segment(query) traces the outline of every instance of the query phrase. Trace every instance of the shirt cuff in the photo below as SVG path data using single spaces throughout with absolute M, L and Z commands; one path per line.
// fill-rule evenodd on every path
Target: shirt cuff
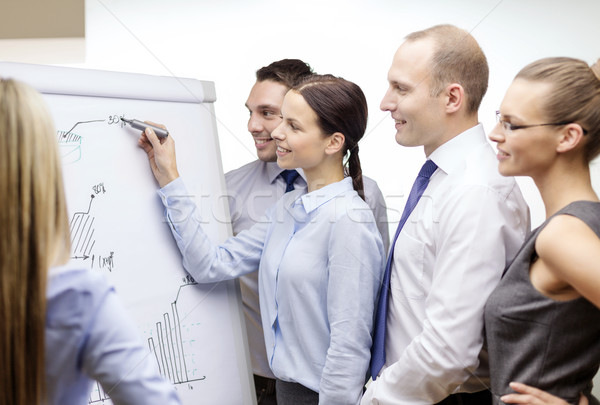
M 169 206 L 169 197 L 174 196 L 180 197 L 180 196 L 188 194 L 184 183 L 181 177 L 177 178 L 158 190 L 157 192 L 163 202 L 164 206 L 167 207 Z

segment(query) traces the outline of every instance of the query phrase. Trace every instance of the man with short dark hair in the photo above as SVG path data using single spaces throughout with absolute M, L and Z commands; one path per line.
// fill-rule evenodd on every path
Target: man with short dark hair
M 288 90 L 312 72 L 309 65 L 299 59 L 284 59 L 263 67 L 256 72 L 256 82 L 253 86 L 246 102 L 250 115 L 247 128 L 254 140 L 258 159 L 226 174 L 225 178 L 230 199 L 230 210 L 234 235 L 263 220 L 266 209 L 273 205 L 287 191 L 294 189 L 306 189 L 307 185 L 302 173 L 282 169 L 277 166 L 276 144 L 270 134 L 281 122 L 281 107 L 284 97 Z M 259 307 L 257 271 L 240 278 L 243 305 L 258 404 L 276 404 L 275 381 L 267 358 Z M 372 209 L 384 242 L 386 251 L 389 241 L 386 206 L 381 192 L 375 182 L 367 177 L 363 177 L 366 200 Z

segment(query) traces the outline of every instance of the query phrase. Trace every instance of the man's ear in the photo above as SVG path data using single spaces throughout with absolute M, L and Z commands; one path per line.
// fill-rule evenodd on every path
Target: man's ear
M 574 149 L 582 144 L 584 136 L 583 129 L 579 124 L 575 123 L 566 124 L 560 132 L 557 146 L 556 151 L 559 153 L 564 153 Z
M 453 113 L 460 110 L 460 109 L 466 101 L 463 87 L 457 83 L 452 83 L 447 86 L 445 90 L 446 102 L 446 113 Z
M 345 142 L 345 135 L 337 131 L 327 138 L 329 142 L 324 152 L 329 155 L 332 155 L 342 150 L 344 146 Z

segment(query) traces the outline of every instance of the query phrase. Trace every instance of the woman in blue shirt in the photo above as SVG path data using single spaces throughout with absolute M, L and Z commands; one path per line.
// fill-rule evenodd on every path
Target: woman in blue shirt
M 282 122 L 272 135 L 277 144 L 278 165 L 283 169 L 303 168 L 309 192 L 290 191 L 267 214 L 267 220 L 217 246 L 210 242 L 202 229 L 195 204 L 190 199 L 176 168 L 172 136 L 159 140 L 150 129 L 140 139 L 140 145 L 148 154 L 153 171 L 161 187 L 159 193 L 166 208 L 167 219 L 183 256 L 184 268 L 199 282 L 217 282 L 238 277 L 259 268 L 259 294 L 265 342 L 270 366 L 277 379 L 278 404 L 356 404 L 360 402 L 369 362 L 374 307 L 378 292 L 383 268 L 383 244 L 371 211 L 363 199 L 362 178 L 357 144 L 365 132 L 367 121 L 367 106 L 364 94 L 354 83 L 329 75 L 313 75 L 286 93 L 282 108 Z
M 87 403 L 94 379 L 98 380 L 115 404 L 180 404 L 173 387 L 160 376 L 132 321 L 127 317 L 113 289 L 97 274 L 84 270 L 68 270 L 61 266 L 70 259 L 70 237 L 59 155 L 52 120 L 41 96 L 28 86 L 13 80 L 0 79 L 0 197 L 2 208 L 0 212 L 0 343 L 0 405 L 66 405 Z

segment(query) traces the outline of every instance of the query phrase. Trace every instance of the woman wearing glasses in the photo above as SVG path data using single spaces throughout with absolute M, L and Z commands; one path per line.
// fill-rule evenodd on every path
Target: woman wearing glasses
M 489 354 L 491 383 L 495 403 L 554 404 L 576 403 L 599 402 L 590 394 L 591 383 L 600 362 L 600 202 L 591 185 L 589 163 L 600 151 L 600 60 L 590 68 L 584 61 L 568 58 L 548 58 L 531 63 L 519 72 L 507 92 L 500 108 L 499 123 L 489 137 L 498 145 L 499 172 L 506 176 L 531 176 L 540 192 L 546 209 L 546 220 L 528 238 L 489 299 L 485 311 L 485 323 Z M 515 381 L 528 385 L 510 383 Z

